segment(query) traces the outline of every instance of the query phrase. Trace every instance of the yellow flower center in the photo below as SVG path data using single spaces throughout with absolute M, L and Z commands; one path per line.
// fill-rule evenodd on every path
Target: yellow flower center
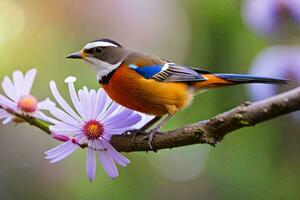
M 84 133 L 88 138 L 89 139 L 97 139 L 103 135 L 103 131 L 104 131 L 103 127 L 99 122 L 95 120 L 92 120 L 88 122 L 84 125 L 83 129 Z
M 34 96 L 30 95 L 29 95 L 27 96 L 26 96 L 20 99 L 18 103 L 18 108 L 25 112 L 30 113 L 32 113 L 36 111 L 37 109 L 37 103 L 38 105 L 36 98 Z

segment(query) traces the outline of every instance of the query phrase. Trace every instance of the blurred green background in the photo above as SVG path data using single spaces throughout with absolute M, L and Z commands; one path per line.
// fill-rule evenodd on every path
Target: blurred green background
M 286 116 L 251 127 L 239 130 L 229 135 L 215 148 L 205 145 L 196 145 L 150 153 L 143 152 L 125 154 L 133 162 L 126 168 L 119 168 L 120 177 L 111 181 L 104 173 L 100 165 L 98 165 L 96 179 L 92 184 L 87 180 L 85 168 L 85 151 L 80 150 L 57 164 L 50 164 L 44 158 L 43 152 L 59 144 L 44 133 L 26 124 L 16 125 L 0 126 L 0 199 L 146 199 L 300 199 L 299 124 Z M 215 72 L 246 73 L 257 52 L 268 46 L 268 42 L 250 31 L 244 24 L 241 17 L 241 0 L 224 0 L 220 1 L 202 0 L 177 1 L 173 0 L 125 0 L 60 1 L 6 0 L 0 0 L 0 79 L 18 69 L 25 71 L 33 67 L 38 68 L 38 75 L 32 92 L 41 99 L 50 95 L 49 81 L 54 79 L 67 97 L 64 79 L 71 74 L 78 78 L 76 85 L 79 88 L 85 85 L 91 88 L 98 88 L 95 72 L 83 62 L 65 59 L 66 55 L 80 49 L 89 41 L 105 37 L 116 40 L 128 48 L 160 56 L 178 63 L 183 63 L 195 67 L 199 66 Z M 249 99 L 244 86 L 212 90 L 197 96 L 192 106 L 176 115 L 164 129 L 173 129 L 182 125 L 206 119 L 231 108 Z

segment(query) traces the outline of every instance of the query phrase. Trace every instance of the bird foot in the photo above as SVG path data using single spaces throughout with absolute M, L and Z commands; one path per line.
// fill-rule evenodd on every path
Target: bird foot
M 158 131 L 161 129 L 157 128 L 155 128 L 151 130 L 148 134 L 143 137 L 143 140 L 147 140 L 148 145 L 150 150 L 155 151 L 153 152 L 157 152 L 157 150 L 155 150 L 152 146 L 152 141 L 156 134 L 157 135 L 162 134 L 162 133 Z
M 157 135 L 162 134 L 162 132 L 158 131 L 161 129 L 157 128 L 155 128 L 148 132 L 144 130 L 139 129 L 135 129 L 129 130 L 121 134 L 123 135 L 131 137 L 132 144 L 134 142 L 135 142 L 136 137 L 140 135 L 144 135 L 143 136 L 142 140 L 147 140 L 148 145 L 150 150 L 157 152 L 152 146 L 152 141 L 156 134 Z
M 130 136 L 133 143 L 135 140 L 136 136 L 141 135 L 148 135 L 148 134 L 145 130 L 137 129 L 133 129 L 129 130 L 123 133 L 122 135 Z

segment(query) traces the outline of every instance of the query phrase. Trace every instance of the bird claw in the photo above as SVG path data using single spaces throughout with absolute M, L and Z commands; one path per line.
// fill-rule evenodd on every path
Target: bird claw
M 143 140 L 147 140 L 148 145 L 150 150 L 155 151 L 153 152 L 157 152 L 158 151 L 154 149 L 152 145 L 152 141 L 155 136 L 163 133 L 159 132 L 159 129 L 155 129 L 155 128 L 151 130 L 147 135 L 143 137 Z
M 133 130 L 129 130 L 123 133 L 122 135 L 124 135 L 132 137 L 131 141 L 132 140 L 133 143 L 135 140 L 136 136 L 141 135 L 145 135 L 149 134 L 145 131 L 140 129 L 131 129 Z
M 137 136 L 139 135 L 143 135 L 142 141 L 143 140 L 147 140 L 148 145 L 150 150 L 157 152 L 152 146 L 152 141 L 155 136 L 155 135 L 162 134 L 162 133 L 158 131 L 160 130 L 155 128 L 150 131 L 151 132 L 146 132 L 145 130 L 135 129 L 129 130 L 121 134 L 123 135 L 132 137 L 131 139 L 132 143 L 134 143 Z
M 142 135 L 147 135 L 146 131 L 139 129 L 130 129 L 132 130 L 128 130 L 123 133 L 121 134 L 125 136 Z

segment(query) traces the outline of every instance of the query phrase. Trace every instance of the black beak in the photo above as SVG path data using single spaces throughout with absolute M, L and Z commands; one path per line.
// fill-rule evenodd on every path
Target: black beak
M 81 54 L 81 52 L 75 52 L 77 53 L 73 53 L 65 57 L 67 58 L 78 59 L 82 59 L 83 58 Z

